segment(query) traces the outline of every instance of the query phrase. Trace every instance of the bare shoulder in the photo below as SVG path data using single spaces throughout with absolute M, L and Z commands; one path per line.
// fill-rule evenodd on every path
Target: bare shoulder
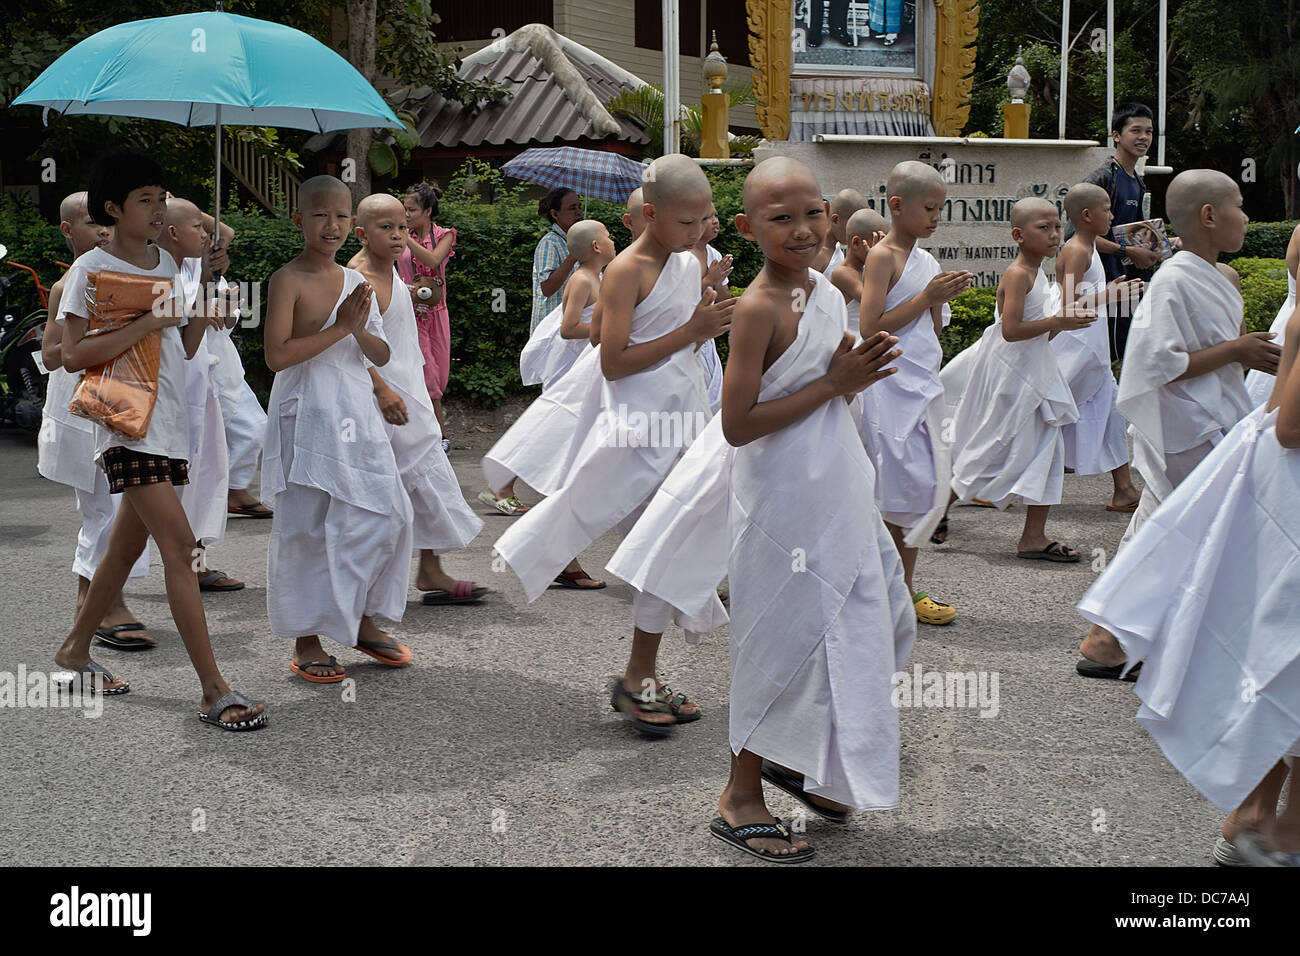
M 1012 263 L 1004 272 L 999 282 L 999 290 L 1013 290 L 1024 292 L 1031 287 L 1036 277 L 1023 265 L 1017 261 Z
M 1216 262 L 1215 267 L 1240 293 L 1241 285 L 1239 273 L 1233 267 L 1226 263 Z

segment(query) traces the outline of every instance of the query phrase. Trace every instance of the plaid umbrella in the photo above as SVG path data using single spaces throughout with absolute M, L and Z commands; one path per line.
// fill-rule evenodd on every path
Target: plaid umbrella
M 527 149 L 503 166 L 503 172 L 511 177 L 552 188 L 565 187 L 581 195 L 616 202 L 624 202 L 633 191 L 641 186 L 646 164 L 617 153 L 569 147 Z

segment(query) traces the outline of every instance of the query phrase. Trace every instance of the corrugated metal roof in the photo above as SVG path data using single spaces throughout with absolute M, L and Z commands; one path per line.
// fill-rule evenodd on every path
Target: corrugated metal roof
M 582 112 L 544 65 L 529 50 L 515 51 L 499 41 L 466 58 L 459 73 L 468 80 L 491 79 L 500 82 L 511 92 L 506 99 L 472 114 L 462 105 L 433 94 L 420 110 L 417 128 L 422 148 L 513 144 L 532 145 L 603 139 L 607 137 Z M 623 91 L 635 89 L 643 82 L 580 44 L 555 35 L 562 53 L 574 67 L 601 105 Z M 635 124 L 615 115 L 619 141 L 642 144 L 649 140 Z

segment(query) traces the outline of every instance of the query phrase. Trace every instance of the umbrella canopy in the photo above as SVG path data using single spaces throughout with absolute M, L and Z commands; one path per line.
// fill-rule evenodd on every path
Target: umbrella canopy
M 134 21 L 116 25 L 83 40 L 53 63 L 14 101 L 14 105 L 39 105 L 67 114 L 103 114 L 162 120 L 188 126 L 224 124 L 288 127 L 322 132 L 371 126 L 401 129 L 400 121 L 369 82 L 341 56 L 305 33 L 284 25 L 222 12 L 208 12 Z
M 570 147 L 527 149 L 501 167 L 504 173 L 514 178 L 553 188 L 564 187 L 584 196 L 623 203 L 633 191 L 641 186 L 646 164 L 616 153 Z

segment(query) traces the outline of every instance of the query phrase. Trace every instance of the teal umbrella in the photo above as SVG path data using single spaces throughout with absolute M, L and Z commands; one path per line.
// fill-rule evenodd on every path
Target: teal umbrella
M 325 132 L 364 127 L 403 128 L 399 120 L 369 82 L 341 56 L 307 34 L 284 25 L 218 11 L 132 21 L 115 25 L 83 40 L 56 60 L 14 101 L 14 105 L 36 105 L 68 115 L 103 114 L 162 120 L 191 127 L 213 125 L 216 133 L 216 221 L 220 218 L 221 126 L 225 124 L 286 127 Z

